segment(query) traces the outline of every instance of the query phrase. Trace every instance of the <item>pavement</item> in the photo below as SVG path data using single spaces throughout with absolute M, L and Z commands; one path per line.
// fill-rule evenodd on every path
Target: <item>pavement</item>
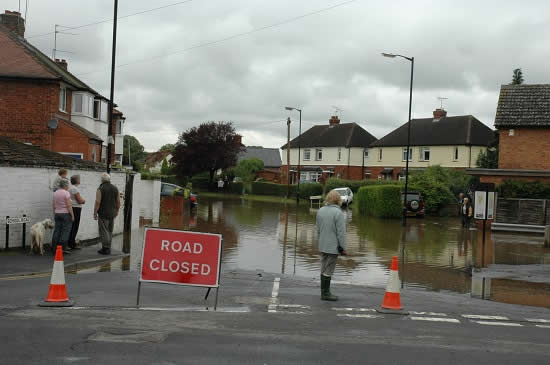
M 75 302 L 75 308 L 41 308 L 36 305 L 46 296 L 50 277 L 0 277 L 0 292 L 9 294 L 0 296 L 0 363 L 40 364 L 332 364 L 336 362 L 355 364 L 430 364 L 434 363 L 517 364 L 545 363 L 550 352 L 550 309 L 513 305 L 475 299 L 468 295 L 405 289 L 400 297 L 409 315 L 381 314 L 376 311 L 382 301 L 384 289 L 353 285 L 335 280 L 332 291 L 341 297 L 338 302 L 319 301 L 319 285 L 316 280 L 254 271 L 227 271 L 222 274 L 217 311 L 213 311 L 215 291 L 204 301 L 205 289 L 148 283 L 142 283 L 140 306 L 136 307 L 137 273 L 125 271 L 103 272 L 89 269 L 66 274 L 69 295 Z

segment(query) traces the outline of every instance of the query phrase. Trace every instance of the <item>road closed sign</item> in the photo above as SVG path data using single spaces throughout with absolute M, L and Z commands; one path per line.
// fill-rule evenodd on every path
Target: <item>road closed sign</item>
M 141 269 L 140 281 L 207 287 L 219 287 L 220 266 L 222 249 L 222 236 L 218 234 L 203 233 L 153 228 L 146 228 L 145 233 Z

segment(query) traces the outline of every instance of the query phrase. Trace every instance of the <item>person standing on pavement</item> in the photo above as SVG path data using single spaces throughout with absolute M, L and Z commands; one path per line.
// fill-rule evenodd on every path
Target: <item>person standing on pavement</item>
M 318 212 L 316 218 L 317 235 L 319 244 L 319 250 L 321 254 L 321 273 L 320 277 L 321 283 L 321 300 L 332 301 L 337 301 L 338 297 L 332 294 L 330 290 L 331 282 L 331 278 L 335 269 L 338 254 L 346 255 L 346 226 L 345 217 L 341 209 L 341 197 L 339 193 L 335 191 L 330 191 L 326 198 L 326 205 L 321 208 Z
M 465 228 L 469 229 L 470 227 L 470 222 L 473 215 L 473 209 L 472 205 L 469 201 L 469 197 L 464 197 L 463 202 L 461 207 L 462 227 Z
M 81 249 L 76 244 L 76 236 L 78 232 L 81 217 L 82 205 L 85 204 L 85 199 L 81 195 L 79 190 L 80 180 L 80 175 L 72 175 L 71 178 L 71 186 L 69 189 L 72 205 L 74 217 L 72 227 L 69 238 L 68 245 L 70 249 Z
M 52 189 L 55 193 L 59 188 L 60 190 L 60 181 L 64 179 L 67 179 L 68 171 L 66 170 L 68 169 L 62 168 L 58 170 L 58 174 L 55 179 L 52 186 Z
M 72 223 L 74 220 L 74 216 L 70 194 L 68 191 L 69 187 L 69 181 L 65 179 L 61 179 L 59 182 L 59 189 L 56 190 L 53 195 L 52 205 L 54 216 L 55 226 L 52 238 L 52 250 L 54 253 L 58 245 L 62 246 L 63 253 L 68 254 L 69 252 L 67 245 L 72 227 Z
M 111 178 L 109 174 L 104 173 L 101 178 L 101 184 L 98 189 L 96 195 L 96 199 L 94 207 L 94 219 L 98 221 L 99 235 L 102 247 L 98 252 L 99 254 L 108 255 L 111 253 L 111 247 L 112 235 L 114 227 L 114 218 L 118 215 L 120 207 L 120 197 L 117 187 L 111 183 Z

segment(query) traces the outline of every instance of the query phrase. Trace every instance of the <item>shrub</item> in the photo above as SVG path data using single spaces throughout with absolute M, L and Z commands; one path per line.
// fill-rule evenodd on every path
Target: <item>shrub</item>
M 395 181 L 378 180 L 374 179 L 358 180 L 348 180 L 333 178 L 329 178 L 324 185 L 324 189 L 323 193 L 326 194 L 330 191 L 336 188 L 344 187 L 348 187 L 355 193 L 357 193 L 360 187 L 364 186 L 377 185 L 396 185 Z
M 423 170 L 412 173 L 409 177 L 409 191 L 417 191 L 421 193 L 424 199 L 426 213 L 431 214 L 437 214 L 441 208 L 456 200 L 454 191 L 458 192 L 467 192 L 471 181 L 463 172 L 456 171 L 438 166 L 432 166 Z
M 323 195 L 323 187 L 321 184 L 317 183 L 306 183 L 304 184 L 300 184 L 300 198 L 305 200 L 309 200 L 310 196 L 316 196 Z
M 401 191 L 401 185 L 380 184 L 361 187 L 358 192 L 357 199 L 360 213 L 381 218 L 400 218 L 402 214 Z
M 229 185 L 229 187 L 232 193 L 235 194 L 241 195 L 243 191 L 243 183 L 241 182 L 231 182 Z
M 287 195 L 287 185 L 265 182 L 253 182 L 251 185 L 252 189 L 251 193 L 258 195 L 267 195 L 278 196 L 283 197 Z M 291 185 L 291 195 L 296 195 L 296 185 Z
M 505 198 L 541 199 L 550 199 L 550 183 L 545 183 L 538 181 L 532 182 L 528 182 L 513 180 L 506 180 L 496 188 L 500 197 Z
M 201 176 L 193 176 L 190 180 L 190 181 L 192 184 L 194 189 L 208 189 L 209 187 L 209 177 Z

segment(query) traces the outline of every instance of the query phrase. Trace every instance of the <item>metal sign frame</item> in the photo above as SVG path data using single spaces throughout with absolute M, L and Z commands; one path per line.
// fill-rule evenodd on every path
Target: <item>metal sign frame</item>
M 206 301 L 212 288 L 216 289 L 214 308 L 215 312 L 217 310 L 218 296 L 221 283 L 221 271 L 223 247 L 223 236 L 220 234 L 199 232 L 179 230 L 145 226 L 141 259 L 140 262 L 140 268 L 138 280 L 137 298 L 136 307 L 139 307 L 141 287 L 142 282 L 145 283 L 154 283 L 172 285 L 182 286 L 203 287 L 208 289 L 204 299 Z M 173 232 L 213 236 L 219 237 L 220 241 L 218 256 L 218 271 L 215 285 L 188 284 L 184 283 L 179 283 L 157 280 L 145 280 L 142 278 L 143 262 L 147 233 L 148 230 L 166 231 Z

